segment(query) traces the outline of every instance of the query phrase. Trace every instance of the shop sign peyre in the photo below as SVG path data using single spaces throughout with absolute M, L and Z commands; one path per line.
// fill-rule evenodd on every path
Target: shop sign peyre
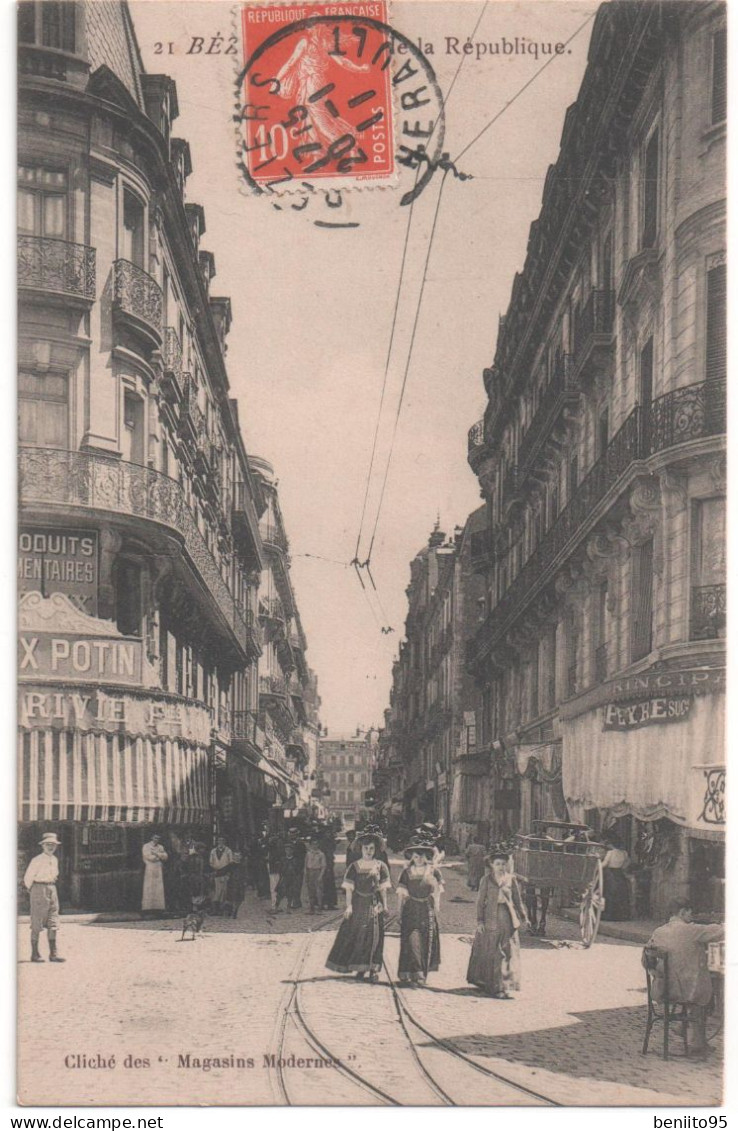
M 689 697 L 722 693 L 725 689 L 725 667 L 703 667 L 684 669 L 658 669 L 614 679 L 593 687 L 561 705 L 560 716 L 563 721 L 574 718 L 596 708 L 605 707 L 605 717 L 610 706 L 633 706 L 651 700 L 679 700 Z M 638 723 L 629 722 L 631 715 L 622 723 L 617 722 L 614 715 L 610 715 L 614 729 L 626 729 L 630 726 L 669 721 L 677 721 L 688 716 L 675 714 L 680 709 L 673 705 L 667 712 L 667 718 L 649 718 L 645 719 L 645 710 L 640 712 Z M 655 709 L 656 715 L 660 715 L 662 708 L 660 702 Z
M 682 721 L 689 715 L 693 702 L 692 695 L 682 695 L 680 696 L 661 696 L 634 702 L 609 703 L 604 707 L 603 722 L 603 729 L 625 731 L 651 725 Z
M 210 716 L 206 706 L 147 697 L 130 693 L 81 688 L 74 690 L 52 686 L 36 685 L 32 689 L 21 686 L 19 696 L 19 721 L 23 727 L 31 729 L 74 729 L 85 732 L 106 730 L 168 738 L 184 737 L 205 745 L 209 742 Z
M 17 570 L 19 593 L 36 591 L 47 597 L 59 593 L 65 594 L 75 606 L 92 617 L 97 614 L 98 566 L 98 537 L 96 532 L 79 530 L 63 531 L 28 527 L 19 530 Z

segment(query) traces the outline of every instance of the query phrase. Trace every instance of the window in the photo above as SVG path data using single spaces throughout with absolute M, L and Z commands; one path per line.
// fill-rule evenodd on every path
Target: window
M 656 242 L 658 221 L 659 163 L 659 129 L 654 129 L 646 145 L 643 157 L 643 219 L 641 247 L 645 249 L 654 247 Z
M 534 649 L 532 657 L 530 673 L 530 718 L 536 718 L 539 713 L 539 662 L 540 646 L 537 644 Z
M 140 267 L 144 268 L 144 207 L 135 195 L 128 190 L 124 190 L 123 219 L 123 258 Z
M 18 171 L 18 227 L 20 233 L 50 238 L 65 239 L 67 232 L 67 175 L 64 171 L 32 166 L 21 165 Z
M 41 374 L 20 371 L 18 386 L 19 408 L 19 439 L 22 444 L 53 448 L 68 448 L 69 442 L 68 379 L 66 375 L 49 373 Z
M 143 402 L 141 398 L 132 392 L 126 391 L 124 397 L 123 425 L 121 439 L 121 446 L 124 460 L 141 465 L 144 461 L 144 423 Z
M 598 420 L 597 437 L 597 449 L 596 458 L 600 458 L 606 451 L 609 443 L 609 409 L 606 407 L 601 410 Z
M 568 486 L 567 499 L 570 500 L 574 494 L 578 485 L 578 455 L 574 454 L 569 461 L 568 474 Z
M 634 662 L 648 655 L 652 649 L 653 627 L 653 540 L 649 539 L 633 549 L 631 561 L 631 660 Z
M 596 606 L 594 612 L 594 670 L 595 682 L 600 683 L 606 679 L 607 675 L 607 615 L 608 583 L 605 579 L 600 585 L 596 594 Z
M 711 124 L 715 125 L 726 120 L 727 112 L 727 29 L 723 28 L 713 36 L 713 52 L 711 106 Z
M 724 497 L 694 501 L 692 512 L 691 601 L 690 639 L 715 639 L 724 637 L 726 632 L 726 514 Z
M 124 635 L 131 636 L 141 636 L 142 624 L 142 570 L 138 563 L 122 559 L 117 562 L 115 572 L 115 617 L 117 629 Z
M 645 343 L 640 353 L 639 364 L 639 403 L 642 409 L 640 419 L 641 438 L 644 454 L 647 454 L 650 431 L 650 407 L 653 400 L 653 369 L 654 363 L 653 338 L 651 337 Z
M 34 3 L 29 0 L 23 0 L 18 6 L 18 43 L 35 43 L 43 46 L 71 52 L 75 51 L 75 5 L 70 2 L 53 2 L 46 0 L 41 3 Z
M 724 263 L 707 271 L 706 350 L 706 379 L 710 381 L 725 380 L 727 371 L 727 343 L 726 338 L 727 322 L 726 299 L 726 267 Z

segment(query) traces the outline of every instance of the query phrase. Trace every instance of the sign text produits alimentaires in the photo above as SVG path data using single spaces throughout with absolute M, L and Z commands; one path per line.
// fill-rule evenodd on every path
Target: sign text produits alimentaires
M 75 606 L 88 615 L 97 616 L 98 564 L 98 537 L 96 531 L 72 530 L 62 532 L 58 530 L 27 527 L 20 529 L 18 540 L 18 562 L 17 569 L 19 594 L 38 590 L 45 598 L 57 593 L 65 594 Z

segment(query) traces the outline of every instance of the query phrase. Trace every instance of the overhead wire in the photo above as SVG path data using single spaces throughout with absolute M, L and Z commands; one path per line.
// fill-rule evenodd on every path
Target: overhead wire
M 362 508 L 355 551 L 355 560 L 358 560 L 359 551 L 375 458 L 392 352 L 393 347 L 406 261 L 415 200 L 414 192 L 411 200 L 405 234 L 402 259 L 396 292 L 382 387 Z M 440 111 L 433 124 L 426 146 L 430 144 L 438 124 L 452 93 L 467 55 L 463 55 L 458 65 L 448 90 L 442 99 Z M 479 27 L 490 0 L 484 0 L 480 13 L 472 33 L 472 39 Z M 422 163 L 418 162 L 416 166 L 414 187 L 416 187 Z

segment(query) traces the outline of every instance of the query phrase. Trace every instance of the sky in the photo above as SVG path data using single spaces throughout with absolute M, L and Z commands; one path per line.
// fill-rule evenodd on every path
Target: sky
M 546 170 L 557 158 L 566 107 L 575 100 L 582 77 L 596 4 L 558 0 L 531 3 L 399 0 L 391 5 L 390 23 L 421 48 L 436 74 L 445 103 L 446 149 L 455 158 L 497 114 L 501 115 L 458 161 L 471 180 L 448 179 L 439 204 L 441 178 L 437 176 L 415 204 L 410 225 L 397 188 L 361 187 L 344 193 L 342 216 L 360 224 L 358 228 L 326 231 L 282 197 L 282 210 L 245 190 L 237 173 L 233 105 L 234 76 L 244 59 L 189 50 L 195 36 L 206 46 L 220 32 L 225 47 L 234 32 L 232 6 L 221 1 L 172 3 L 132 0 L 131 8 L 145 68 L 176 79 L 180 114 L 172 132 L 189 140 L 193 164 L 185 198 L 204 205 L 207 229 L 201 246 L 214 252 L 217 274 L 210 293 L 231 296 L 233 316 L 226 361 L 247 449 L 274 465 L 291 549 L 293 582 L 308 643 L 308 662 L 318 674 L 322 721 L 332 735 L 381 724 L 389 699 L 392 663 L 403 635 L 410 561 L 424 547 L 437 520 L 448 535 L 481 503 L 477 481 L 466 463 L 466 434 L 486 407 L 481 371 L 493 361 L 499 317 L 507 308 L 513 276 L 523 266 L 530 223 L 538 216 Z M 365 561 L 375 525 L 370 567 L 378 592 L 369 601 L 350 562 L 356 554 Z M 582 29 L 542 73 L 544 44 L 564 43 Z M 372 477 L 368 475 L 385 371 L 387 378 Z M 407 249 L 402 285 L 398 287 L 406 235 Z M 462 47 L 473 34 L 473 52 L 465 55 Z M 397 409 L 406 368 L 406 384 L 399 417 Z M 397 295 L 395 331 L 389 351 Z

